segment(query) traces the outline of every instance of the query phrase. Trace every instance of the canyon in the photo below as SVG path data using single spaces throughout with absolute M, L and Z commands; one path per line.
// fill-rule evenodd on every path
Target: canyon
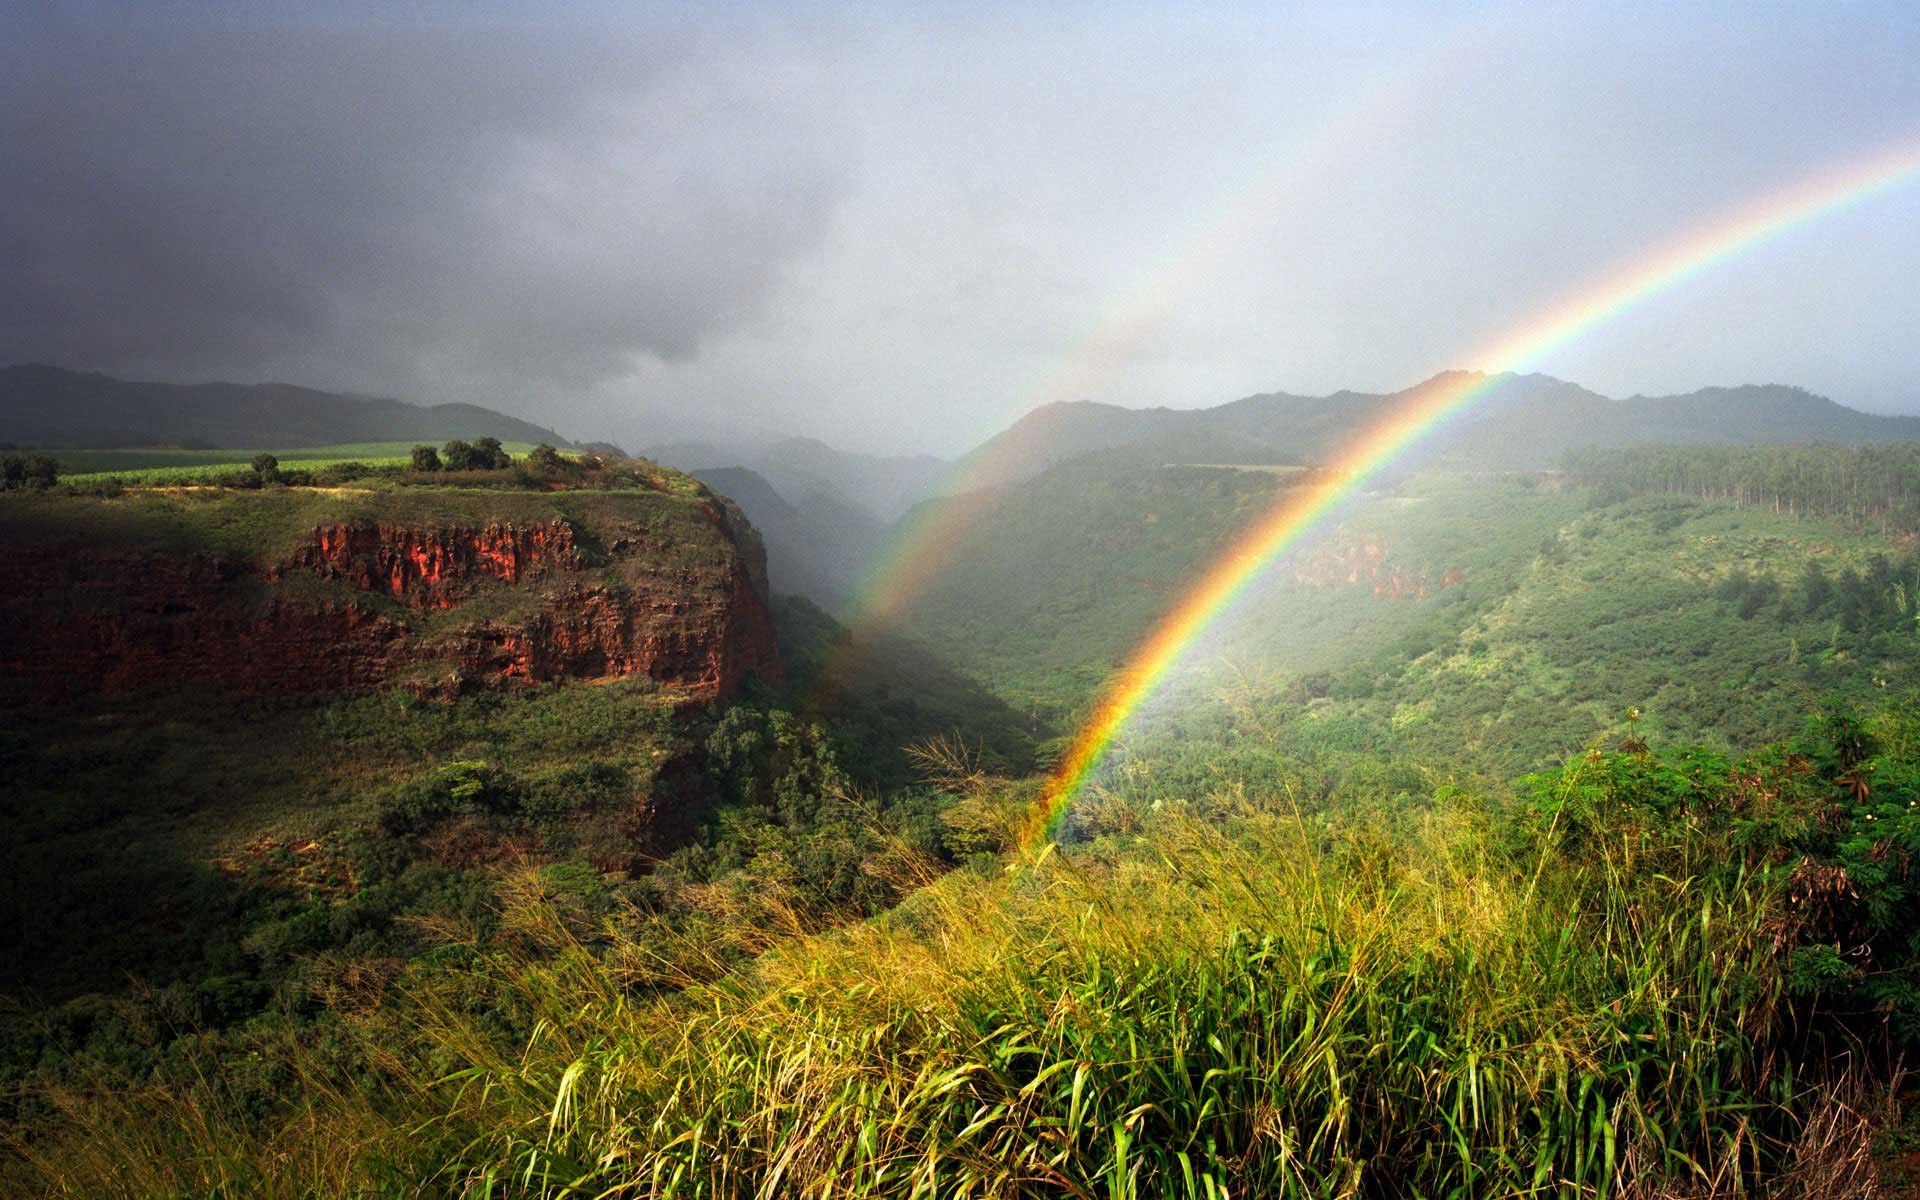
M 424 696 L 566 679 L 649 678 L 697 703 L 730 699 L 754 676 L 777 680 L 782 673 L 765 590 L 764 550 L 737 510 L 710 494 L 690 497 L 645 493 L 601 495 L 575 505 L 509 495 L 482 503 L 502 511 L 484 522 L 467 519 L 475 504 L 458 505 L 438 521 L 412 507 L 400 520 L 364 500 L 294 536 L 288 548 L 197 545 L 185 535 L 223 508 L 227 527 L 251 516 L 240 505 L 289 505 L 285 498 L 239 495 L 196 506 L 143 497 L 138 515 L 175 536 L 85 536 L 75 511 L 96 522 L 126 517 L 112 503 L 81 497 L 47 498 L 36 507 L 69 506 L 56 520 L 35 522 L 22 504 L 0 515 L 9 568 L 0 579 L 0 684 L 52 698 L 123 694 L 199 684 L 259 697 L 402 686 Z M 308 497 L 281 520 L 326 510 L 324 499 Z

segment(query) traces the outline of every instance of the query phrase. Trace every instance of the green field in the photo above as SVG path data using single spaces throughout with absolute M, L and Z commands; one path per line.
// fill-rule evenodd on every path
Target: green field
M 112 479 L 128 485 L 164 485 L 203 476 L 207 467 L 245 467 L 258 453 L 273 453 L 282 469 L 318 470 L 351 461 L 372 466 L 406 466 L 414 442 L 372 442 L 280 449 L 224 449 L 196 450 L 161 448 L 64 450 L 55 452 L 63 482 L 96 483 Z M 533 449 L 532 443 L 504 442 L 503 447 L 517 459 Z

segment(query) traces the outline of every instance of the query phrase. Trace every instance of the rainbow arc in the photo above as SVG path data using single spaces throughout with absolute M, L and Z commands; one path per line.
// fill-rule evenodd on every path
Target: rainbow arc
M 1075 797 L 1084 789 L 1127 722 L 1166 680 L 1200 638 L 1274 559 L 1286 552 L 1337 507 L 1453 417 L 1487 394 L 1506 374 L 1531 368 L 1544 356 L 1624 312 L 1786 232 L 1909 183 L 1920 175 L 1920 146 L 1910 145 L 1840 171 L 1825 173 L 1727 215 L 1584 286 L 1470 360 L 1486 364 L 1489 373 L 1454 373 L 1404 394 L 1399 403 L 1358 434 L 1331 463 L 1288 490 L 1219 557 L 1191 590 L 1171 609 L 1102 692 L 1094 711 L 1049 779 L 1023 833 L 1026 844 L 1052 840 Z

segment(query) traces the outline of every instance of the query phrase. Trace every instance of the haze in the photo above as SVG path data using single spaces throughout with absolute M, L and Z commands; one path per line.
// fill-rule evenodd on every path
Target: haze
M 467 399 L 630 448 L 716 430 L 789 429 L 860 450 L 955 454 L 1048 400 L 1208 406 L 1256 391 L 1394 390 L 1451 366 L 1583 280 L 1735 204 L 1920 137 L 1920 13 L 1908 5 L 1787 5 L 1730 9 L 1368 6 L 1251 14 L 1222 8 L 1086 5 L 1024 15 L 972 5 L 784 9 L 576 8 L 561 26 L 543 6 L 453 5 L 414 8 L 97 5 L 54 15 L 22 4 L 0 20 L 0 362 L 40 361 L 140 378 L 278 380 L 434 402 Z M 1751 382 L 1793 382 L 1865 410 L 1918 412 L 1920 189 L 1907 187 L 1788 234 L 1599 329 L 1537 368 L 1617 396 Z

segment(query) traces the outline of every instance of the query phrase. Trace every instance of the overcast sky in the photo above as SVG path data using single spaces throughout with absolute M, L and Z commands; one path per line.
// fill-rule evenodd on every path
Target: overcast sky
M 1453 366 L 1577 284 L 1730 207 L 1920 137 L 1920 7 L 1911 4 L 1362 6 L 1040 5 L 1025 13 L 983 5 L 574 7 L 555 25 L 547 5 L 151 4 L 0 7 L 0 361 L 46 361 L 140 378 L 282 380 L 428 401 L 466 399 L 630 446 L 727 426 L 795 430 L 861 450 L 957 453 L 1039 403 L 1070 398 L 1199 407 L 1258 391 L 1393 390 Z M 1616 395 L 1746 382 L 1795 382 L 1860 408 L 1920 412 L 1920 187 L 1908 187 L 1790 232 L 1558 350 L 1540 369 Z

